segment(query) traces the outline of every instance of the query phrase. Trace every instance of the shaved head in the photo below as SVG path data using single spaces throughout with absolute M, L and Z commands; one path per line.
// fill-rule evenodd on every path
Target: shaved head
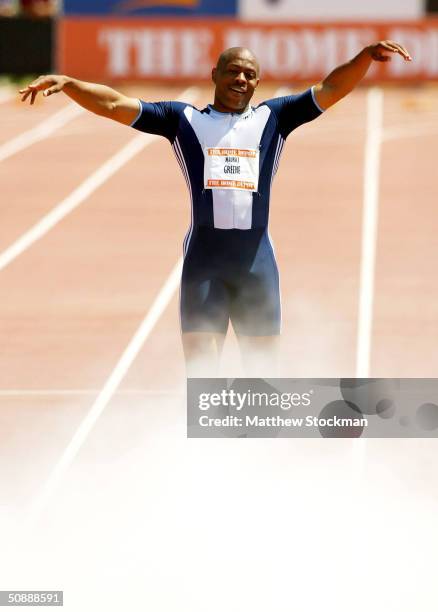
M 258 61 L 252 51 L 243 47 L 232 47 L 223 51 L 219 57 L 216 65 L 212 71 L 212 79 L 215 84 L 215 98 L 213 108 L 222 112 L 242 113 L 248 108 L 249 103 L 260 80 L 259 75 L 260 70 Z
M 255 68 L 256 68 L 257 76 L 259 76 L 260 70 L 259 63 L 253 52 L 249 49 L 244 47 L 233 47 L 225 50 L 221 53 L 218 59 L 216 66 L 217 70 L 223 72 L 226 67 L 228 63 L 234 60 L 239 59 L 247 60 L 253 63 Z

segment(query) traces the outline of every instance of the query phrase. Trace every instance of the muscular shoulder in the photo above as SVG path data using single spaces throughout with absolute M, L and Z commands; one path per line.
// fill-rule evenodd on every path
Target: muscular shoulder
M 183 116 L 186 110 L 193 107 L 186 103 L 175 101 L 146 102 L 142 100 L 138 100 L 139 109 L 138 114 L 131 125 L 134 128 L 144 132 L 161 135 L 173 141 L 175 137 L 181 117 Z
M 280 131 L 285 138 L 292 130 L 305 123 L 311 121 L 317 117 L 323 112 L 317 103 L 314 94 L 313 87 L 303 92 L 296 94 L 270 99 L 262 103 L 260 106 L 267 105 L 277 118 Z

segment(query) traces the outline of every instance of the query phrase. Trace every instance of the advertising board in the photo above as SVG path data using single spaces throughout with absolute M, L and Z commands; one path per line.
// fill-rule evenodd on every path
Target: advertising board
M 221 50 L 233 46 L 247 46 L 259 57 L 263 79 L 286 82 L 319 80 L 336 66 L 348 60 L 367 44 L 384 39 L 396 40 L 407 47 L 415 61 L 407 63 L 396 57 L 391 62 L 374 64 L 367 76 L 368 80 L 414 81 L 438 78 L 438 20 L 392 23 L 388 22 L 309 24 L 259 24 L 212 20 L 172 20 L 65 18 L 60 25 L 60 52 L 58 64 L 59 71 L 84 79 L 109 81 L 138 80 L 194 81 L 210 79 L 211 68 Z

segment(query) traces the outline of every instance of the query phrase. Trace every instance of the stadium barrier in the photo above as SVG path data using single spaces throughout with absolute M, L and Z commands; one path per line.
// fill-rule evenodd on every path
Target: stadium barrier
M 262 66 L 262 75 L 265 80 L 286 82 L 311 81 L 323 78 L 332 68 L 349 59 L 365 45 L 383 39 L 395 40 L 406 46 L 415 60 L 409 64 L 396 57 L 393 62 L 374 64 L 367 77 L 368 81 L 422 81 L 438 78 L 438 19 L 385 23 L 273 24 L 245 23 L 234 20 L 222 20 L 184 19 L 162 20 L 138 18 L 85 18 L 65 17 L 59 21 L 58 70 L 84 79 L 109 81 L 138 80 L 190 81 L 210 79 L 211 68 L 220 52 L 230 46 L 247 46 L 255 52 Z

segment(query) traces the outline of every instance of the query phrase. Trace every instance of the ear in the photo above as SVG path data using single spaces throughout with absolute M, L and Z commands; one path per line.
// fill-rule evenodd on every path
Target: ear
M 255 88 L 257 88 L 260 82 L 260 78 L 257 78 Z
M 215 66 L 212 70 L 212 74 L 211 75 L 213 83 L 216 83 L 216 79 L 217 69 Z

